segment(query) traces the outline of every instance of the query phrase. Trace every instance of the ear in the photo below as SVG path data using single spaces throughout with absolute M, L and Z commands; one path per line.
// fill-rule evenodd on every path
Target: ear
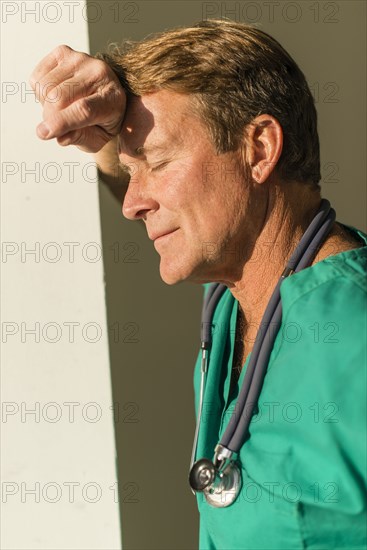
M 255 118 L 247 127 L 245 156 L 247 165 L 254 181 L 260 184 L 265 182 L 269 177 L 275 168 L 281 154 L 283 145 L 283 133 L 282 128 L 277 119 L 270 115 L 264 114 Z

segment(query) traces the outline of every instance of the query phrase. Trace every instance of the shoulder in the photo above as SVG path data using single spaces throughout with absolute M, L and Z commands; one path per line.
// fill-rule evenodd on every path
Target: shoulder
M 318 386 L 339 384 L 349 376 L 364 375 L 366 359 L 367 318 L 366 314 L 367 296 L 366 276 L 367 272 L 367 247 L 339 254 L 289 277 L 281 286 L 282 308 L 282 324 L 275 345 L 273 358 L 286 355 L 296 366 L 297 376 L 306 376 L 311 383 L 317 380 Z
M 288 278 L 281 287 L 281 294 L 283 310 L 305 306 L 314 308 L 320 312 L 325 311 L 337 311 L 347 301 L 347 311 L 353 311 L 355 307 L 360 310 L 364 309 L 367 290 L 367 246 L 364 247 L 344 252 L 330 257 Z

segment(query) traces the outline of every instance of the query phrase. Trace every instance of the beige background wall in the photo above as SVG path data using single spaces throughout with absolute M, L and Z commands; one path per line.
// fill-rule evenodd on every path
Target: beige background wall
M 161 282 L 158 273 L 158 257 L 140 226 L 122 219 L 119 206 L 101 186 L 101 213 L 109 324 L 120 328 L 120 339 L 115 343 L 116 335 L 110 331 L 110 350 L 114 397 L 125 408 L 126 417 L 116 427 L 119 462 L 120 485 L 134 491 L 133 498 L 122 497 L 122 524 L 125 549 L 185 549 L 197 547 L 198 520 L 194 500 L 187 485 L 187 472 L 194 429 L 192 385 L 193 364 L 198 350 L 201 289 L 187 284 L 169 288 Z M 164 1 L 104 2 L 97 22 L 88 25 L 92 53 L 105 48 L 108 42 L 125 38 L 140 39 L 150 33 L 181 25 L 187 25 L 207 17 L 229 17 L 236 20 L 256 24 L 277 38 L 294 57 L 303 69 L 314 92 L 317 103 L 322 150 L 323 194 L 330 199 L 337 212 L 339 220 L 366 229 L 365 156 L 365 18 L 365 3 L 351 0 L 338 2 L 290 1 L 201 2 L 189 1 Z M 89 2 L 94 18 L 98 18 L 95 2 Z

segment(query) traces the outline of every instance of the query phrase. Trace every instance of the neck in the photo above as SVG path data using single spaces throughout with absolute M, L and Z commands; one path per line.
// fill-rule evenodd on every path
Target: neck
M 284 269 L 287 262 L 319 208 L 321 200 L 320 193 L 303 184 L 291 183 L 274 187 L 272 194 L 261 198 L 254 204 L 266 204 L 262 212 L 254 210 L 251 222 L 253 228 L 253 232 L 248 241 L 250 250 L 235 276 L 224 282 L 238 301 L 242 320 L 243 336 L 247 353 L 251 351 L 261 320 L 274 289 Z M 339 224 L 335 223 L 326 239 L 320 248 L 311 265 L 323 260 L 327 257 L 351 249 L 360 247 L 362 244 L 342 228 Z
M 252 341 L 257 331 L 267 304 L 287 262 L 319 208 L 321 200 L 320 193 L 308 186 L 296 183 L 287 183 L 280 185 L 275 185 L 265 201 L 257 201 L 263 205 L 261 215 L 254 211 L 252 224 L 253 228 L 251 251 L 241 267 L 241 271 L 231 280 L 226 282 L 233 295 L 239 302 L 249 340 Z M 314 261 L 319 261 L 323 258 L 322 247 Z

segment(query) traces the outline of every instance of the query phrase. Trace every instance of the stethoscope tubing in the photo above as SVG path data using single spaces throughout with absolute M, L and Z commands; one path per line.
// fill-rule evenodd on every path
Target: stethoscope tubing
M 199 434 L 205 391 L 209 349 L 211 344 L 212 337 L 211 335 L 212 325 L 211 321 L 214 314 L 214 310 L 226 288 L 225 286 L 218 283 L 215 283 L 210 286 L 204 300 L 202 311 L 201 334 L 201 348 L 202 350 L 200 390 L 199 401 L 196 425 L 190 465 L 190 470 L 194 463 L 195 459 Z
M 276 336 L 280 328 L 282 316 L 282 309 L 280 297 L 280 287 L 286 277 L 307 267 L 315 256 L 320 245 L 330 230 L 335 220 L 335 211 L 331 209 L 329 201 L 323 198 L 318 212 L 308 227 L 288 262 L 285 269 L 274 290 L 264 314 L 260 325 L 263 329 L 258 331 L 237 402 L 235 411 L 231 418 L 219 444 L 234 453 L 238 453 L 247 436 L 249 425 L 260 394 L 267 369 L 268 362 Z M 191 459 L 191 467 L 194 463 L 197 449 L 205 391 L 208 363 L 212 338 L 212 322 L 216 306 L 227 287 L 219 283 L 214 283 L 209 288 L 204 300 L 201 325 L 201 342 L 202 354 L 200 393 L 196 427 Z
M 242 386 L 236 405 L 236 409 L 221 439 L 219 444 L 237 454 L 245 441 L 250 422 L 259 397 L 265 376 L 269 359 L 277 333 L 281 324 L 282 314 L 282 309 L 280 297 L 280 289 L 285 277 L 281 277 L 276 286 L 265 312 L 260 326 L 265 328 L 258 332 Z M 324 199 L 317 214 L 303 236 L 298 246 L 287 264 L 286 269 L 288 273 L 300 271 L 310 264 L 315 255 L 320 244 L 329 232 L 335 220 L 335 211 L 330 208 L 330 203 Z
M 212 320 L 214 315 L 214 311 L 223 293 L 227 290 L 226 286 L 219 283 L 214 283 L 209 289 L 204 301 L 202 316 L 201 329 L 201 349 L 207 349 L 211 346 L 212 336 L 211 332 L 212 328 Z

